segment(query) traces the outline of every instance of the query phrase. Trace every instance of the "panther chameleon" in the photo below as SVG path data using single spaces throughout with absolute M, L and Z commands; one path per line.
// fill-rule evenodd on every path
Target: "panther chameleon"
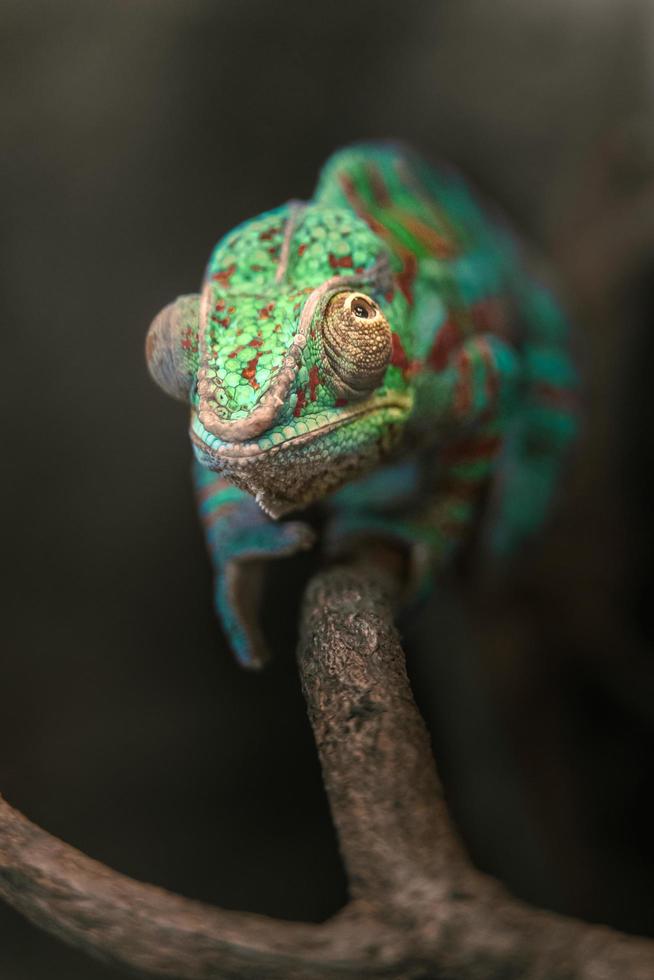
M 506 555 L 543 523 L 574 431 L 576 374 L 570 352 L 570 325 L 540 266 L 505 221 L 458 172 L 446 165 L 431 166 L 413 151 L 394 143 L 363 143 L 337 151 L 324 166 L 311 201 L 291 201 L 246 221 L 220 239 L 209 260 L 200 294 L 182 296 L 159 313 L 149 329 L 146 348 L 150 374 L 167 393 L 190 404 L 195 486 L 215 575 L 215 604 L 237 659 L 250 668 L 265 662 L 266 649 L 257 618 L 258 582 L 264 563 L 314 546 L 317 534 L 306 513 L 321 510 L 319 540 L 333 554 L 362 538 L 385 539 L 402 548 L 423 588 L 480 525 L 482 541 L 491 554 Z

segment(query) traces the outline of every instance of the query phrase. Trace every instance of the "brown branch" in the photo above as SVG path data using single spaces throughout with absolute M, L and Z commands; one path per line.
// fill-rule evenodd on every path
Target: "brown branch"
M 414 703 L 404 667 L 404 658 L 392 620 L 388 583 L 375 570 L 338 570 L 315 578 L 308 591 L 300 656 L 305 693 L 323 766 L 324 776 L 356 905 L 403 937 L 404 958 L 395 977 L 443 976 L 466 980 L 496 976 L 543 980 L 642 980 L 654 976 L 654 942 L 531 908 L 514 899 L 497 882 L 473 869 L 448 818 L 424 726 Z
M 347 909 L 323 925 L 288 923 L 252 914 L 224 911 L 134 881 L 99 864 L 40 830 L 0 799 L 0 895 L 39 926 L 98 957 L 148 975 L 214 980 L 218 978 L 308 980 L 327 978 L 451 978 L 473 980 L 495 976 L 531 980 L 646 980 L 654 975 L 654 943 L 526 907 L 470 865 L 448 818 L 424 726 L 413 701 L 392 616 L 393 576 L 362 568 L 338 568 L 315 577 L 306 594 L 299 658 L 303 684 L 351 886 L 352 900 Z

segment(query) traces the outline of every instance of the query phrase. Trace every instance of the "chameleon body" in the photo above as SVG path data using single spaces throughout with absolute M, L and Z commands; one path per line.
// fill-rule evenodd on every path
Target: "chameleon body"
M 261 663 L 265 650 L 256 620 L 257 578 L 262 562 L 313 546 L 315 537 L 302 512 L 319 504 L 323 543 L 335 550 L 362 536 L 386 538 L 406 549 L 423 575 L 438 571 L 467 536 L 484 500 L 485 542 L 496 553 L 507 553 L 544 521 L 566 448 L 575 430 L 573 399 L 575 372 L 568 352 L 569 332 L 566 317 L 517 238 L 459 174 L 446 167 L 432 167 L 405 147 L 383 143 L 356 145 L 333 154 L 324 167 L 311 201 L 292 201 L 243 223 L 220 240 L 209 259 L 201 294 L 182 297 L 161 312 L 150 327 L 146 349 L 151 373 L 168 393 L 190 402 L 194 473 L 200 512 L 215 570 L 215 603 L 239 661 L 251 667 Z

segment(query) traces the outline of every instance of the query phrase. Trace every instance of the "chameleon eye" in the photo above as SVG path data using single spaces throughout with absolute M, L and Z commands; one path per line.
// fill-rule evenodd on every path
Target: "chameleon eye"
M 355 316 L 361 319 L 366 319 L 373 318 L 377 315 L 378 311 L 374 303 L 367 298 L 360 295 L 355 295 L 350 302 L 350 307 Z
M 337 293 L 330 299 L 323 316 L 321 336 L 326 379 L 336 394 L 350 400 L 365 397 L 381 384 L 392 354 L 392 342 L 390 326 L 376 303 L 364 293 Z

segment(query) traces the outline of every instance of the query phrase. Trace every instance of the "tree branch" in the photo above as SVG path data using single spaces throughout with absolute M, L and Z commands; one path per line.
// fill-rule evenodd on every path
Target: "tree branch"
M 654 974 L 654 943 L 531 908 L 513 899 L 499 884 L 472 868 L 449 821 L 425 730 L 412 697 L 392 616 L 396 579 L 379 568 L 338 568 L 318 575 L 309 586 L 305 602 L 299 656 L 304 689 L 351 887 L 352 901 L 345 910 L 323 925 L 282 922 L 252 914 L 224 911 L 136 882 L 105 867 L 37 828 L 0 799 L 0 895 L 40 927 L 98 957 L 144 974 L 202 980 L 321 980 L 325 978 L 446 978 L 473 980 L 494 976 L 527 980 L 649 980 Z

